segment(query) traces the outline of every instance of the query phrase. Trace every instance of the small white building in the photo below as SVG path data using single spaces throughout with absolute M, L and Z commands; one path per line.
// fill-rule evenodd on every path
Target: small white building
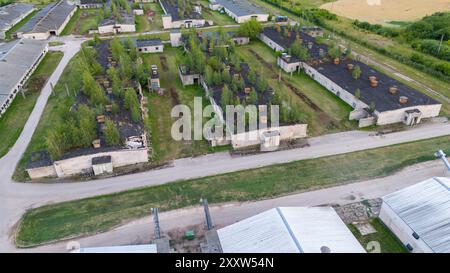
M 122 15 L 122 20 L 120 21 L 113 19 L 106 19 L 101 22 L 98 27 L 98 33 L 100 34 L 115 33 L 115 34 L 120 33 L 125 33 L 136 32 L 136 27 L 135 23 L 134 16 L 124 13 Z
M 279 207 L 261 213 L 223 228 L 217 231 L 223 253 L 364 253 L 366 252 L 332 207 Z
M 96 175 L 109 174 L 113 173 L 113 170 L 112 157 L 108 155 L 107 156 L 103 156 L 97 157 L 92 158 L 92 168 L 95 176 Z
M 158 53 L 163 52 L 164 48 L 164 44 L 162 43 L 160 39 L 137 39 L 136 42 L 136 50 L 141 53 Z
M 193 6 L 191 11 L 187 13 L 183 14 L 179 14 L 178 6 L 176 1 L 163 0 L 159 0 L 160 5 L 164 13 L 162 16 L 163 27 L 164 29 L 181 28 L 204 27 L 207 23 L 212 26 L 213 22 L 211 21 L 207 21 L 202 17 L 201 12 L 201 6 Z
M 105 1 L 101 0 L 80 0 L 79 3 L 78 7 L 81 9 L 97 9 L 102 8 L 105 3 Z
M 450 253 L 450 178 L 435 177 L 422 182 L 387 195 L 382 198 L 383 201 L 380 212 L 379 217 L 384 223 L 398 238 L 405 245 L 409 251 L 416 253 Z
M 232 18 L 238 23 L 243 23 L 253 19 L 259 22 L 267 22 L 268 20 L 269 14 L 261 9 L 261 8 L 250 2 L 246 0 L 238 0 L 240 1 L 232 0 L 210 0 L 210 8 L 214 10 L 218 10 L 222 9 Z
M 301 66 L 301 61 L 297 58 L 294 56 L 289 55 L 286 53 L 282 53 L 282 55 L 277 58 L 277 63 L 285 72 L 289 73 L 294 72 L 300 70 Z

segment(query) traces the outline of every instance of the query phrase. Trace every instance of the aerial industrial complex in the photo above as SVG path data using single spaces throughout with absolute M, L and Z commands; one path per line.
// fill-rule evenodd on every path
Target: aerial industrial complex
M 450 253 L 450 164 L 448 160 L 450 128 L 450 90 L 445 72 L 449 47 L 445 12 L 425 17 L 422 22 L 388 22 L 378 25 L 340 17 L 312 2 L 263 0 L 56 0 L 37 4 L 3 2 L 0 11 L 0 193 L 0 251 L 14 251 L 90 253 L 230 253 L 234 255 L 284 253 Z M 383 44 L 402 45 L 398 42 L 412 42 L 404 51 L 411 59 L 404 57 L 392 46 L 390 51 L 376 49 Z M 435 36 L 422 38 L 400 33 L 426 27 Z M 373 45 L 353 33 L 379 38 Z

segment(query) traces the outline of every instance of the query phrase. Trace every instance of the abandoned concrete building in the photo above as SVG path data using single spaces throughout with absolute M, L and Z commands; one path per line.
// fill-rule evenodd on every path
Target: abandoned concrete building
M 44 40 L 48 38 L 52 35 L 59 36 L 76 11 L 77 10 L 77 6 L 65 0 L 61 0 L 61 1 L 49 4 L 43 8 L 38 12 L 14 34 L 19 38 L 25 38 L 39 40 Z
M 450 253 L 450 179 L 442 177 L 434 177 L 422 182 L 387 195 L 382 198 L 383 201 L 380 212 L 379 217 L 383 222 L 397 237 L 406 247 L 410 252 L 417 253 Z
M 332 207 L 279 207 L 261 213 L 233 224 L 217 230 L 219 240 L 223 253 L 364 253 L 366 252 Z
M 409 125 L 419 124 L 423 118 L 437 117 L 443 104 L 387 75 L 382 73 L 359 61 L 344 57 L 331 61 L 327 59 L 328 46 L 324 44 L 318 44 L 314 37 L 302 32 L 291 30 L 289 35 L 282 35 L 286 28 L 282 26 L 280 32 L 271 27 L 264 29 L 259 38 L 273 50 L 283 52 L 287 51 L 294 42 L 299 40 L 309 51 L 310 59 L 306 62 L 298 62 L 291 56 L 285 54 L 278 58 L 278 64 L 285 72 L 292 72 L 302 68 L 305 73 L 328 90 L 340 98 L 354 109 L 349 116 L 349 120 L 358 120 L 360 128 L 375 125 L 383 125 L 395 123 L 403 123 Z M 352 72 L 358 66 L 361 72 L 358 78 L 355 78 Z
M 43 41 L 38 41 L 26 39 L 21 39 L 0 45 L 0 117 L 4 114 L 15 98 L 24 86 L 27 80 L 32 74 L 44 57 L 48 50 L 47 43 Z
M 16 25 L 35 10 L 35 8 L 33 5 L 25 3 L 14 3 L 1 7 L 0 8 L 0 40 L 6 38 L 6 32 Z
M 101 0 L 79 0 L 78 7 L 81 9 L 97 9 L 102 8 L 104 4 L 106 4 L 107 1 Z
M 159 0 L 160 5 L 164 13 L 162 16 L 163 26 L 164 29 L 181 28 L 202 27 L 206 25 L 211 25 L 214 23 L 211 21 L 206 21 L 201 14 L 201 6 L 197 5 L 193 6 L 191 10 L 187 11 L 178 6 L 178 2 L 174 1 L 166 0 Z
M 136 42 L 136 48 L 138 52 L 143 53 L 159 53 L 163 52 L 164 48 L 164 45 L 160 39 L 137 39 Z
M 121 33 L 125 33 L 136 32 L 136 28 L 134 15 L 127 13 L 123 11 L 119 14 L 121 14 L 121 19 L 119 20 L 114 18 L 106 19 L 99 23 L 98 28 L 98 33 L 101 34 L 105 34 L 112 33 L 116 34 Z
M 243 23 L 253 19 L 259 22 L 268 22 L 269 14 L 261 9 L 261 8 L 250 2 L 246 0 L 234 1 L 236 0 L 211 0 L 209 5 L 210 9 L 215 10 L 223 10 L 226 14 L 232 18 L 238 23 Z

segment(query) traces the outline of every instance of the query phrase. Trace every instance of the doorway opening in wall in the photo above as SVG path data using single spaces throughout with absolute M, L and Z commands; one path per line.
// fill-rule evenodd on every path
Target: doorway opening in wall
M 57 36 L 56 31 L 52 30 L 51 32 L 50 30 L 50 35 L 55 35 L 56 37 L 56 34 Z
M 194 84 L 199 84 L 199 78 L 194 78 Z

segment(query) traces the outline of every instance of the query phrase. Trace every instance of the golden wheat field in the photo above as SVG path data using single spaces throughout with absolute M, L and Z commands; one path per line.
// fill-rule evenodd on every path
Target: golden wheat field
M 440 11 L 450 11 L 450 0 L 338 0 L 338 1 L 325 4 L 320 7 L 330 11 L 338 15 L 353 19 L 357 19 L 361 21 L 366 21 L 372 23 L 378 23 L 382 24 L 392 21 L 413 21 L 434 13 Z

